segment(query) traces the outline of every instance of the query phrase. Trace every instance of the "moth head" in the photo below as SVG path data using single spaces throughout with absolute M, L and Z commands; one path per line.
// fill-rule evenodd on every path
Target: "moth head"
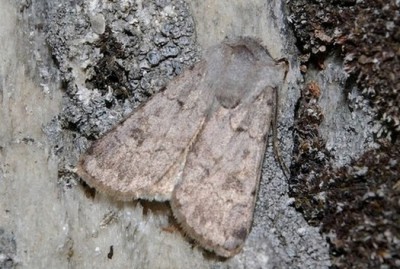
M 250 102 L 266 88 L 277 88 L 282 84 L 287 70 L 287 65 L 285 61 L 279 62 L 275 61 L 269 54 L 267 50 L 256 40 L 251 38 L 240 38 L 237 40 L 231 41 L 227 41 L 211 49 L 207 55 L 212 55 L 206 59 L 210 74 L 208 83 L 210 92 L 221 106 L 228 109 L 234 109 L 241 103 L 246 102 Z

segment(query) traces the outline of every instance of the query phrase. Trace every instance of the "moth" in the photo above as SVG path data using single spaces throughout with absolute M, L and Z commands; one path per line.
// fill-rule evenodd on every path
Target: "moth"
M 283 83 L 287 67 L 284 63 L 275 61 L 257 40 L 250 38 L 238 38 L 212 47 L 204 53 L 204 58 L 192 68 L 170 82 L 165 90 L 156 94 L 130 116 L 101 138 L 94 142 L 78 163 L 78 174 L 91 186 L 120 200 L 143 199 L 162 201 L 169 201 L 174 215 L 185 232 L 201 246 L 223 257 L 231 257 L 241 250 L 250 231 L 268 133 L 273 117 L 276 91 Z

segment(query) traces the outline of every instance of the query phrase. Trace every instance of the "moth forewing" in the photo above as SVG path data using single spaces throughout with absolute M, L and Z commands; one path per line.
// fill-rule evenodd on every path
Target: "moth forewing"
M 193 69 L 186 72 L 168 85 L 166 90 L 153 96 L 148 102 L 133 112 L 131 116 L 93 143 L 86 153 L 80 159 L 78 166 L 78 174 L 91 186 L 101 191 L 109 194 L 120 200 L 143 199 L 162 201 L 169 200 L 173 189 L 187 148 L 203 123 L 203 119 L 208 106 L 206 92 L 197 81 L 204 73 L 204 64 L 198 63 Z
M 250 230 L 260 175 L 261 166 L 264 156 L 270 124 L 273 118 L 273 110 L 275 98 L 275 89 L 282 81 L 285 75 L 279 72 L 284 70 L 269 57 L 263 48 L 252 40 L 236 44 L 223 45 L 219 48 L 224 53 L 215 53 L 231 60 L 225 60 L 224 72 L 220 72 L 220 82 L 211 84 L 219 104 L 207 121 L 188 155 L 183 172 L 182 180 L 176 187 L 173 193 L 171 204 L 174 214 L 184 230 L 202 246 L 224 257 L 231 257 L 240 251 Z M 225 80 L 233 79 L 240 82 L 235 85 Z
M 172 209 L 178 221 L 189 235 L 196 240 L 205 248 L 215 252 L 220 256 L 229 257 L 240 251 L 250 230 L 260 175 L 261 165 L 264 155 L 268 131 L 272 117 L 272 101 L 274 97 L 272 88 L 267 88 L 252 104 L 242 104 L 233 109 L 226 109 L 222 107 L 216 111 L 208 121 L 189 154 L 184 168 L 182 181 L 175 188 L 171 202 Z M 233 124 L 232 119 L 243 113 L 238 118 L 242 118 L 241 124 Z

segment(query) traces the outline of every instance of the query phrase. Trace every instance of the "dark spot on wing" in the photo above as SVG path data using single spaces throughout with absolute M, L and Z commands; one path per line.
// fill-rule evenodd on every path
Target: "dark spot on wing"
M 242 153 L 242 159 L 245 159 L 249 156 L 250 152 L 248 149 L 244 149 Z
M 184 105 L 184 101 L 183 103 L 182 101 L 178 99 L 177 102 L 180 108 L 181 106 L 181 109 Z
M 241 240 L 245 240 L 247 236 L 248 232 L 247 234 L 247 229 L 243 227 L 239 229 L 234 231 L 233 235 L 237 238 Z
M 255 196 L 256 194 L 256 189 L 253 189 L 251 193 L 252 196 Z
M 145 139 L 143 130 L 142 130 L 138 128 L 134 128 L 130 130 L 130 136 L 135 139 L 136 143 L 137 141 L 138 146 L 141 146 L 143 143 Z
M 242 132 L 247 131 L 241 126 L 238 127 L 238 129 L 237 127 L 235 131 L 240 132 Z

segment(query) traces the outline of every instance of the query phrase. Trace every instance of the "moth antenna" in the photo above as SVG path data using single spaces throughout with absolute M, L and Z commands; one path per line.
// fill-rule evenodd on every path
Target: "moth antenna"
M 279 100 L 278 91 L 275 87 L 275 102 L 274 113 L 274 117 L 272 121 L 273 137 L 273 149 L 275 157 L 281 168 L 286 178 L 289 179 L 290 173 L 290 171 L 283 160 L 282 155 L 281 157 L 281 152 L 278 145 L 278 133 L 277 129 L 278 115 L 278 104 Z

